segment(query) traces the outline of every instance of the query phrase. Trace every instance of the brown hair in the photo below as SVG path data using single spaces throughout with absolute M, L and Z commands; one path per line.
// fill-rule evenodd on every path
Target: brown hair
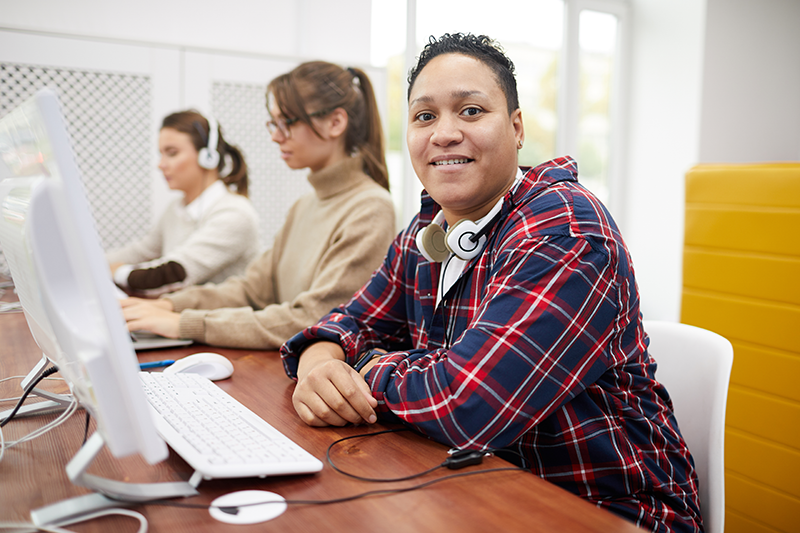
M 376 182 L 388 190 L 389 184 L 385 158 L 383 133 L 377 103 L 371 82 L 363 70 L 356 68 L 345 68 L 323 61 L 314 61 L 301 64 L 290 72 L 273 79 L 267 87 L 267 95 L 272 94 L 281 113 L 288 118 L 295 118 L 307 124 L 317 136 L 321 136 L 314 126 L 310 114 L 341 108 L 348 114 L 348 126 L 345 135 L 345 150 L 351 155 L 357 152 L 363 157 L 364 171 Z
M 217 170 L 220 174 L 220 179 L 227 185 L 235 185 L 237 193 L 243 196 L 248 196 L 248 180 L 247 165 L 240 149 L 227 143 L 222 134 L 222 128 L 218 126 L 218 137 L 217 150 L 220 156 Z M 198 152 L 207 146 L 209 135 L 209 122 L 205 117 L 195 110 L 187 110 L 170 114 L 162 120 L 162 128 L 170 128 L 189 135 L 195 148 Z M 226 164 L 226 156 L 230 157 L 232 165 L 231 171 L 223 177 L 222 172 Z

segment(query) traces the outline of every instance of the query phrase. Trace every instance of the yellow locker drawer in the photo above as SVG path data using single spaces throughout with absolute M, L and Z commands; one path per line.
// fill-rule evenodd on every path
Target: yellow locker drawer
M 688 246 L 684 249 L 683 266 L 683 283 L 685 287 L 800 305 L 800 258 L 761 254 L 753 252 L 741 252 Z
M 709 329 L 725 337 L 732 342 L 739 340 L 796 353 L 800 342 L 800 306 L 770 302 L 684 288 L 682 295 L 683 300 L 682 305 L 681 322 Z M 734 367 L 736 364 L 736 355 L 734 351 Z
M 800 207 L 800 163 L 774 163 L 776 164 L 708 165 L 698 165 L 687 172 L 685 183 L 685 195 L 687 203 L 695 203 L 742 204 L 752 206 L 769 206 Z

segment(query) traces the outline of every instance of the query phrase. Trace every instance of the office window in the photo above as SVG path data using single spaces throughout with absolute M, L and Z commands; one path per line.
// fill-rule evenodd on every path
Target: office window
M 579 35 L 580 51 L 579 62 L 580 66 L 579 91 L 579 110 L 577 130 L 577 159 L 579 163 L 581 181 L 605 202 L 609 202 L 609 169 L 611 149 L 611 98 L 616 46 L 617 18 L 611 14 L 585 10 L 580 13 Z
M 619 129 L 622 121 L 618 107 L 621 68 L 619 19 L 624 15 L 625 0 L 496 0 L 489 11 L 481 0 L 408 0 L 401 2 L 373 0 L 373 65 L 386 67 L 389 74 L 389 93 L 388 140 L 392 186 L 405 188 L 403 192 L 393 191 L 400 201 L 405 224 L 416 211 L 419 185 L 405 156 L 406 94 L 407 72 L 429 37 L 455 32 L 485 34 L 500 42 L 508 56 L 514 61 L 526 137 L 525 144 L 519 155 L 520 166 L 533 166 L 559 155 L 572 155 L 578 162 L 581 182 L 607 203 L 614 204 L 615 185 L 621 181 L 616 160 L 622 139 Z M 406 50 L 407 35 L 413 35 L 413 51 Z M 403 174 L 405 179 L 396 179 L 397 172 Z M 408 12 L 415 16 L 408 21 Z

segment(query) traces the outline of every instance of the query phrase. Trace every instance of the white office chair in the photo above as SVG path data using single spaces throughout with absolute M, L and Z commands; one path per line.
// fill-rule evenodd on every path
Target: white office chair
M 655 379 L 665 385 L 671 397 L 680 429 L 694 459 L 699 482 L 701 509 L 706 533 L 723 533 L 725 508 L 724 497 L 724 438 L 727 395 L 733 359 L 733 349 L 731 343 L 720 335 L 698 327 L 678 323 L 644 320 L 644 328 L 650 339 L 649 351 L 658 363 Z

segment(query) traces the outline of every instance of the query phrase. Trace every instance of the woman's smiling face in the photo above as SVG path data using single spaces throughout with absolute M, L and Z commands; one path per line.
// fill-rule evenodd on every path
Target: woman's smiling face
M 413 167 L 423 186 L 431 196 L 443 209 L 449 224 L 464 218 L 475 220 L 485 215 L 512 184 L 517 172 L 517 149 L 524 136 L 521 114 L 519 108 L 509 115 L 505 96 L 491 68 L 479 60 L 469 56 L 451 53 L 437 56 L 426 65 L 417 77 L 409 97 L 409 119 L 407 142 Z

